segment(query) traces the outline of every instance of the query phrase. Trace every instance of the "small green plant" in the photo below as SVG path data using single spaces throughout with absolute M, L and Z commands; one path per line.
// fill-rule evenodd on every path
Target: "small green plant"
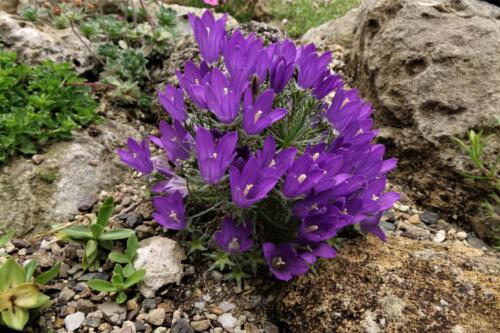
M 37 148 L 51 139 L 65 139 L 71 137 L 71 130 L 98 120 L 96 109 L 97 104 L 90 94 L 89 88 L 81 84 L 85 81 L 78 77 L 76 73 L 68 63 L 58 64 L 49 61 L 45 61 L 37 65 L 17 64 L 15 52 L 0 51 L 0 163 L 16 153 L 33 154 L 37 152 Z
M 35 22 L 37 21 L 39 17 L 38 12 L 38 8 L 36 7 L 28 7 L 23 10 L 21 14 L 21 17 L 31 22 Z
M 172 9 L 161 6 L 157 14 L 157 18 L 160 25 L 166 28 L 171 28 L 175 26 L 176 24 L 176 17 L 177 13 L 173 10 Z
M 1 315 L 0 324 L 15 330 L 21 331 L 27 323 L 30 317 L 30 312 L 45 307 L 50 301 L 50 297 L 40 292 L 40 287 L 53 279 L 58 275 L 61 264 L 60 262 L 46 272 L 35 278 L 33 276 L 37 266 L 37 262 L 32 260 L 24 267 L 20 266 L 13 258 L 9 258 L 0 268 L 0 311 Z
M 0 237 L 0 248 L 4 246 L 13 238 L 15 234 L 15 230 L 11 230 L 4 235 Z
M 99 210 L 97 218 L 88 228 L 81 226 L 72 226 L 64 230 L 63 233 L 64 238 L 85 244 L 85 248 L 82 265 L 85 270 L 90 268 L 97 269 L 100 265 L 100 249 L 111 250 L 113 245 L 113 241 L 116 240 L 127 239 L 136 233 L 130 229 L 120 229 L 106 230 L 106 227 L 112 214 L 114 207 L 113 199 L 110 197 L 104 201 Z
M 95 279 L 88 282 L 89 287 L 97 291 L 104 292 L 114 292 L 118 293 L 116 301 L 119 305 L 127 300 L 127 296 L 126 291 L 133 286 L 142 280 L 145 274 L 145 269 L 135 270 L 133 263 L 134 259 L 135 259 L 138 247 L 138 240 L 134 233 L 127 241 L 127 248 L 125 253 L 111 252 L 109 255 L 109 259 L 116 263 L 110 282 L 100 279 Z

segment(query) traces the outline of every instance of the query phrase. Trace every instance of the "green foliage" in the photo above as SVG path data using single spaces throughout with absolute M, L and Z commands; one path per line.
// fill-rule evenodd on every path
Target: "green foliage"
M 38 8 L 36 7 L 27 7 L 29 8 L 25 8 L 21 13 L 21 16 L 22 18 L 31 22 L 35 22 L 37 21 L 39 17 L 38 12 Z
M 15 230 L 11 230 L 5 234 L 4 235 L 0 237 L 0 248 L 7 244 L 14 236 L 15 234 Z
M 125 253 L 110 252 L 109 259 L 116 263 L 110 282 L 100 279 L 90 280 L 88 284 L 91 289 L 102 292 L 115 292 L 117 293 L 116 301 L 119 305 L 127 300 L 127 296 L 126 291 L 133 286 L 142 280 L 145 274 L 145 269 L 137 270 L 136 271 L 133 265 L 133 260 L 135 259 L 138 246 L 138 240 L 134 233 L 127 241 L 127 248 Z M 122 266 L 123 263 L 126 266 Z
M 467 134 L 467 140 L 462 140 L 455 138 L 456 142 L 463 148 L 469 157 L 475 169 L 475 173 L 465 172 L 460 172 L 464 176 L 482 182 L 487 186 L 490 192 L 489 199 L 485 200 L 483 204 L 490 217 L 493 222 L 496 233 L 493 237 L 495 241 L 494 247 L 500 251 L 500 217 L 499 213 L 500 209 L 500 181 L 498 164 L 500 160 L 500 154 L 493 156 L 485 156 L 485 150 L 488 143 L 496 138 L 495 134 L 484 136 L 482 131 L 477 133 L 471 129 Z M 500 117 L 497 122 L 500 126 Z
M 73 241 L 80 242 L 85 244 L 85 248 L 82 266 L 85 270 L 91 268 L 97 269 L 100 265 L 99 257 L 100 249 L 111 250 L 114 240 L 127 239 L 136 233 L 130 229 L 121 229 L 105 230 L 113 211 L 114 207 L 113 199 L 109 196 L 101 206 L 96 220 L 88 228 L 81 226 L 72 226 L 64 230 L 63 233 L 64 238 Z
M 32 260 L 24 267 L 20 266 L 12 257 L 0 266 L 0 324 L 15 330 L 21 331 L 28 322 L 30 315 L 30 311 L 36 310 L 47 306 L 50 301 L 48 296 L 40 292 L 40 286 L 46 284 L 57 276 L 61 267 L 61 263 L 59 262 L 49 270 L 34 278 L 33 274 L 36 270 L 37 262 Z
M 45 61 L 38 65 L 17 64 L 15 53 L 0 51 L 0 163 L 6 160 L 6 158 L 18 152 L 26 154 L 33 154 L 37 152 L 37 147 L 50 139 L 62 139 L 70 137 L 73 129 L 90 123 L 98 119 L 95 111 L 97 104 L 91 96 L 88 88 L 81 85 L 82 81 L 71 68 L 69 64 L 56 64 L 50 61 Z
M 282 22 L 283 27 L 288 35 L 292 37 L 300 37 L 311 28 L 318 26 L 327 21 L 341 17 L 346 14 L 349 10 L 359 5 L 360 0 L 296 0 L 292 1 L 282 0 L 271 0 L 271 7 L 274 18 Z M 286 24 L 282 21 L 286 19 Z

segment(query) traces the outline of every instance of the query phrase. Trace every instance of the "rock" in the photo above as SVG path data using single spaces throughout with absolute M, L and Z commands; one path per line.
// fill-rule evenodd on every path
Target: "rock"
M 421 222 L 421 221 L 418 214 L 415 214 L 411 216 L 410 217 L 408 220 L 409 223 L 414 224 L 420 224 Z
M 91 137 L 81 131 L 75 131 L 72 140 L 54 143 L 46 148 L 44 164 L 40 166 L 33 165 L 30 161 L 22 157 L 15 158 L 5 165 L 0 167 L 0 203 L 0 230 L 15 228 L 20 236 L 32 231 L 48 230 L 52 225 L 63 222 L 72 216 L 78 214 L 78 206 L 83 198 L 94 195 L 123 181 L 129 171 L 122 165 L 115 153 L 116 148 L 123 146 L 129 136 L 137 138 L 141 136 L 132 125 L 108 119 L 105 123 L 97 125 L 103 129 L 103 134 L 97 137 Z M 53 182 L 49 183 L 39 178 L 41 172 L 52 175 Z M 97 159 L 100 163 L 94 168 L 86 162 L 90 159 Z
M 439 219 L 439 215 L 436 213 L 431 212 L 427 211 L 424 211 L 420 216 L 421 221 L 429 225 L 433 225 L 437 223 Z
M 303 37 L 304 42 L 322 41 L 325 48 L 332 48 L 337 44 L 343 44 L 347 48 L 346 70 L 354 80 L 353 84 L 367 100 L 373 104 L 375 120 L 381 130 L 379 140 L 388 147 L 388 156 L 396 155 L 399 159 L 398 167 L 393 174 L 393 179 L 411 189 L 410 195 L 415 202 L 425 208 L 448 214 L 447 219 L 456 214 L 457 220 L 471 225 L 476 234 L 491 243 L 499 234 L 494 222 L 480 206 L 488 194 L 488 189 L 480 182 L 470 181 L 458 172 L 473 170 L 470 160 L 461 147 L 455 142 L 455 138 L 465 139 L 468 129 L 482 130 L 489 135 L 498 132 L 496 120 L 500 103 L 500 38 L 500 7 L 483 1 L 469 0 L 439 0 L 425 1 L 403 0 L 364 0 L 359 8 L 348 13 L 345 17 L 309 32 Z M 485 157 L 489 163 L 500 150 L 500 139 L 490 141 L 485 150 Z
M 225 313 L 218 316 L 217 321 L 221 324 L 224 329 L 229 330 L 233 329 L 236 325 L 237 323 L 237 319 L 230 313 Z
M 127 214 L 126 223 L 129 228 L 133 228 L 137 226 L 143 222 L 143 218 L 141 214 L 136 212 L 131 212 Z
M 191 324 L 192 327 L 195 331 L 200 332 L 201 332 L 208 329 L 210 326 L 210 320 L 208 320 L 204 319 L 206 320 L 192 321 Z
M 339 250 L 337 258 L 326 262 L 318 270 L 317 274 L 305 275 L 284 286 L 277 298 L 276 314 L 288 332 L 365 332 L 369 330 L 387 333 L 404 332 L 447 332 L 455 325 L 461 325 L 466 332 L 495 332 L 498 324 L 498 313 L 497 303 L 500 296 L 500 284 L 491 281 L 497 281 L 500 270 L 500 258 L 466 246 L 458 242 L 442 244 L 426 241 L 418 241 L 402 237 L 389 237 L 385 244 L 371 236 L 364 239 L 359 238 L 348 241 Z M 491 289 L 492 298 L 485 302 L 482 293 Z M 447 301 L 446 311 L 439 310 L 441 298 Z M 384 325 L 379 321 L 381 317 L 385 319 Z
M 96 306 L 92 301 L 85 299 L 78 299 L 77 303 L 76 301 L 76 306 L 77 310 L 87 314 L 95 310 Z
M 109 301 L 98 305 L 98 309 L 103 313 L 107 321 L 114 325 L 120 325 L 126 319 L 126 315 L 127 311 L 125 306 L 121 305 L 119 305 L 113 301 Z
M 78 211 L 83 212 L 90 212 L 94 206 L 98 201 L 97 195 L 93 194 L 88 194 L 81 198 L 77 206 Z
M 11 14 L 16 14 L 18 5 L 19 5 L 19 0 L 0 0 L 0 11 L 2 11 Z
M 181 319 L 174 322 L 171 328 L 171 333 L 194 333 L 194 332 L 190 324 L 186 321 Z
M 134 322 L 130 321 L 125 321 L 122 326 L 122 332 L 125 333 L 136 333 L 136 326 Z M 126 330 L 128 331 L 125 331 Z
M 223 311 L 224 312 L 228 312 L 236 308 L 237 307 L 233 304 L 225 301 L 219 304 L 219 309 L 220 307 Z
M 467 233 L 463 231 L 459 231 L 461 232 L 457 232 L 456 237 L 459 240 L 465 240 L 467 237 Z
M 279 331 L 278 327 L 274 324 L 268 321 L 267 320 L 264 324 L 264 333 L 279 333 Z
M 43 25 L 43 27 L 39 27 L 30 22 L 24 20 L 20 20 L 17 16 L 8 14 L 4 12 L 0 12 L 0 41 L 9 49 L 17 52 L 19 60 L 23 62 L 35 63 L 48 59 L 57 62 L 68 62 L 75 65 L 77 71 L 83 72 L 94 66 L 94 58 L 76 36 L 70 28 L 64 29 L 57 29 L 53 28 L 49 25 Z M 88 45 L 89 41 L 85 37 L 81 36 Z
M 444 230 L 440 230 L 433 236 L 432 241 L 436 243 L 440 243 L 443 242 L 446 238 L 446 232 Z
M 76 330 L 81 327 L 85 320 L 85 315 L 81 312 L 76 312 L 74 313 L 69 315 L 64 319 L 64 323 L 66 330 L 72 332 Z
M 146 317 L 146 321 L 153 325 L 158 326 L 162 325 L 165 320 L 166 316 L 166 314 L 165 310 L 161 308 L 157 308 L 148 313 Z
M 34 154 L 36 155 L 33 155 L 31 159 L 32 159 L 33 164 L 38 165 L 39 165 L 43 162 L 44 158 L 44 156 L 39 154 Z
M 100 310 L 97 311 L 88 313 L 86 317 L 86 325 L 92 327 L 97 328 L 101 324 L 103 317 L 103 315 L 102 311 L 98 311 Z
M 396 227 L 400 230 L 402 235 L 409 238 L 420 240 L 430 240 L 431 238 L 431 234 L 429 230 L 413 225 L 403 221 L 400 221 L 396 223 Z
M 244 327 L 245 333 L 260 333 L 260 332 L 259 328 L 254 325 L 250 323 L 245 323 Z
M 62 289 L 58 297 L 66 302 L 70 301 L 75 295 L 75 292 L 69 288 L 67 287 L 66 287 Z
M 182 248 L 176 241 L 160 236 L 156 236 L 140 241 L 137 256 L 134 262 L 135 269 L 145 269 L 146 273 L 144 278 L 139 285 L 139 290 L 144 297 L 154 297 L 156 291 L 160 288 L 171 283 L 179 283 L 183 275 L 183 269 L 182 260 L 185 259 L 185 254 Z

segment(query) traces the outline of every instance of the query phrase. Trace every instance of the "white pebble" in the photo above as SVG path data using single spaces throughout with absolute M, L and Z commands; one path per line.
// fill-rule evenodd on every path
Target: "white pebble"
M 462 231 L 461 231 L 457 233 L 456 236 L 458 240 L 465 240 L 467 237 L 467 233 Z
M 440 243 L 444 241 L 446 238 L 446 232 L 443 230 L 439 230 L 434 236 L 432 240 L 436 243 Z
M 82 312 L 77 312 L 67 316 L 64 320 L 66 330 L 72 332 L 76 330 L 81 327 L 85 320 L 85 314 Z
M 229 330 L 234 328 L 235 327 L 237 323 L 237 319 L 233 317 L 234 316 L 230 313 L 223 313 L 225 314 L 220 315 L 217 320 L 223 327 L 224 329 Z

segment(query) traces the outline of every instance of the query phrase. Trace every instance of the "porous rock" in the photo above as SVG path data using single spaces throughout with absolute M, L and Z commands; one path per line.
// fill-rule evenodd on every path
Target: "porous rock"
M 183 269 L 182 260 L 186 258 L 184 251 L 178 242 L 165 237 L 157 236 L 142 240 L 137 251 L 137 256 L 134 262 L 135 269 L 145 269 L 146 273 L 143 280 L 139 283 L 139 290 L 144 297 L 154 297 L 156 291 L 167 284 L 174 283 L 179 283 L 183 275 Z
M 468 223 L 481 238 L 491 241 L 496 237 L 495 221 L 479 208 L 487 193 L 483 183 L 470 181 L 457 172 L 473 169 L 466 154 L 456 142 L 455 138 L 464 139 L 469 129 L 483 130 L 485 134 L 498 133 L 497 120 L 500 102 L 500 7 L 483 1 L 469 0 L 364 0 L 359 8 L 351 11 L 343 18 L 325 24 L 308 32 L 303 38 L 302 42 L 316 42 L 324 49 L 333 49 L 338 43 L 347 49 L 346 71 L 353 80 L 353 84 L 374 107 L 377 126 L 381 128 L 380 139 L 388 147 L 388 155 L 396 155 L 399 159 L 399 167 L 393 175 L 394 180 L 411 188 L 411 195 L 419 205 Z M 487 159 L 494 159 L 500 150 L 498 136 L 489 142 L 485 155 Z
M 314 274 L 308 274 L 284 286 L 278 297 L 277 314 L 291 332 L 404 332 L 448 332 L 459 324 L 467 332 L 494 332 L 498 326 L 500 287 L 498 278 L 500 271 L 500 261 L 498 257 L 486 254 L 480 250 L 465 246 L 459 242 L 438 244 L 428 241 L 419 241 L 401 237 L 391 237 L 384 243 L 371 236 L 365 239 L 352 239 L 342 246 L 336 259 L 327 262 Z

